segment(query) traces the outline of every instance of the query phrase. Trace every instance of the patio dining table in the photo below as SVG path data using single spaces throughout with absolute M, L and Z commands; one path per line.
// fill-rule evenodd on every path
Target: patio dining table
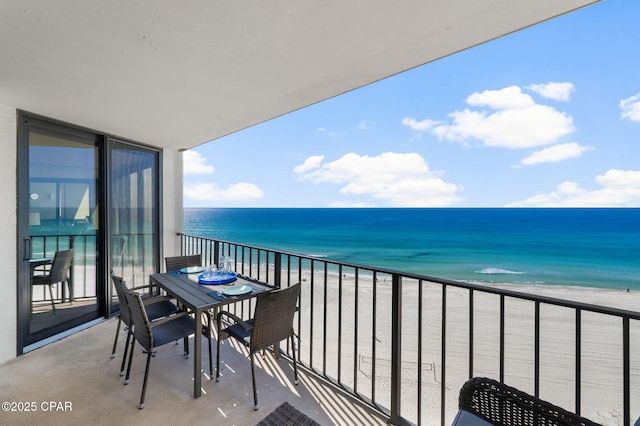
M 269 291 L 275 288 L 267 284 L 238 274 L 237 279 L 232 285 L 250 285 L 252 292 L 236 296 L 226 296 L 220 293 L 229 285 L 203 285 L 198 282 L 198 274 L 187 274 L 176 271 L 170 271 L 165 273 L 154 274 L 150 276 L 150 284 L 158 286 L 175 299 L 194 314 L 195 324 L 194 352 L 193 356 L 194 362 L 194 397 L 199 398 L 202 393 L 202 344 L 200 336 L 202 328 L 202 314 L 211 309 L 218 308 L 226 305 L 255 297 L 259 294 Z

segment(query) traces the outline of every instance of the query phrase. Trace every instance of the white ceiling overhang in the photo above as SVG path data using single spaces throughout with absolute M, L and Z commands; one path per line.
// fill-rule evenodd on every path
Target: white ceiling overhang
M 192 147 L 454 53 L 595 2 L 591 0 L 289 0 L 218 1 L 210 0 L 171 1 L 163 0 L 118 1 L 54 0 L 3 0 L 0 15 L 0 104 L 6 105 L 152 145 L 176 149 Z

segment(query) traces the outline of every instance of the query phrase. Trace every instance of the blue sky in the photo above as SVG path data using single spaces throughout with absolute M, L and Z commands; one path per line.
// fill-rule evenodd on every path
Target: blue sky
M 640 0 L 609 0 L 425 65 L 189 150 L 184 155 L 184 207 L 505 207 L 509 206 L 570 207 L 640 207 Z

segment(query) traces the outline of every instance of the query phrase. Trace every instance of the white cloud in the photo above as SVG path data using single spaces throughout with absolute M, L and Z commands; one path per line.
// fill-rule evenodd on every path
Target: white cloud
M 222 189 L 217 183 L 189 183 L 185 182 L 183 186 L 183 193 L 184 197 L 197 201 L 222 202 L 235 202 L 242 203 L 263 198 L 263 192 L 257 185 L 250 183 L 236 183 Z M 183 172 L 185 175 L 190 174 L 213 174 L 215 170 L 213 166 L 206 164 L 206 158 L 194 151 L 183 151 Z
M 415 131 L 422 131 L 427 130 L 433 127 L 439 122 L 428 119 L 420 121 L 416 121 L 415 119 L 407 117 L 402 120 L 402 124 L 410 128 Z
M 443 124 L 427 119 L 419 122 L 412 118 L 404 118 L 401 123 L 417 131 L 430 131 L 439 138 L 464 143 L 474 139 L 480 140 L 486 146 L 516 149 L 541 147 L 553 144 L 575 131 L 572 118 L 564 113 L 546 105 L 537 104 L 530 95 L 522 93 L 520 87 L 513 86 L 498 90 L 487 90 L 480 93 L 473 93 L 466 100 L 467 104 L 474 107 L 487 107 L 489 110 L 477 110 L 465 109 L 461 111 L 455 111 L 449 114 L 453 121 L 449 124 Z
M 601 188 L 593 190 L 588 190 L 579 186 L 576 182 L 567 181 L 557 186 L 555 190 L 546 194 L 540 194 L 530 197 L 523 201 L 512 203 L 508 207 L 640 207 L 640 171 L 612 169 L 603 174 L 596 176 L 595 181 Z
M 527 108 L 535 105 L 535 101 L 528 95 L 522 93 L 520 87 L 516 86 L 512 86 L 497 90 L 486 90 L 481 93 L 472 93 L 466 100 L 466 104 L 473 106 L 486 106 L 496 110 L 512 109 Z
M 636 190 L 640 194 L 640 171 L 625 171 L 617 169 L 611 169 L 603 175 L 597 175 L 596 180 L 599 184 L 608 188 L 614 188 L 620 190 Z
M 567 82 L 550 82 L 543 84 L 534 84 L 527 86 L 527 90 L 528 89 L 544 97 L 558 101 L 569 101 L 571 93 L 574 89 L 574 84 Z
M 324 156 L 320 155 L 321 156 L 312 156 L 306 159 L 304 163 L 295 167 L 294 168 L 294 172 L 299 174 L 303 174 L 311 170 L 316 169 L 320 167 Z
M 212 166 L 206 164 L 207 159 L 195 151 L 188 150 L 183 152 L 183 175 L 192 174 L 213 174 L 216 169 Z
M 620 101 L 619 105 L 622 110 L 622 117 L 634 121 L 640 121 L 640 93 Z
M 217 183 L 195 183 L 191 184 L 185 184 L 183 190 L 184 196 L 190 199 L 198 201 L 223 202 L 249 202 L 263 198 L 264 194 L 262 190 L 254 184 L 250 183 L 238 183 L 230 185 L 226 188 L 221 188 Z
M 339 137 L 343 137 L 344 135 L 344 131 L 336 131 L 329 129 L 325 127 L 319 127 L 316 129 L 316 133 L 324 134 L 328 137 L 332 138 Z
M 365 120 L 363 120 L 359 123 L 358 128 L 360 130 L 371 130 L 373 126 L 375 123 L 371 121 Z
M 461 200 L 459 194 L 462 190 L 461 186 L 446 182 L 429 169 L 423 158 L 415 153 L 399 153 L 387 152 L 373 157 L 363 156 L 353 153 L 347 154 L 337 160 L 318 164 L 317 159 L 323 157 L 311 157 L 302 165 L 294 169 L 300 176 L 300 181 L 310 181 L 314 183 L 330 183 L 341 185 L 340 194 L 370 196 L 390 206 L 412 206 L 416 207 L 445 206 L 452 205 Z M 307 162 L 319 166 L 314 168 L 307 167 Z
M 567 159 L 580 157 L 584 152 L 590 149 L 590 147 L 580 145 L 576 142 L 561 144 L 546 148 L 535 152 L 521 161 L 520 163 L 526 165 L 531 165 L 548 162 L 559 162 Z

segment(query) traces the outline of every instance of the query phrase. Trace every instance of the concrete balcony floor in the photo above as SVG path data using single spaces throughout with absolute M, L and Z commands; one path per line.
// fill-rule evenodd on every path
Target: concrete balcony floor
M 0 425 L 80 425 L 123 424 L 254 425 L 285 401 L 323 425 L 385 425 L 386 418 L 323 380 L 303 370 L 299 370 L 300 382 L 296 387 L 293 383 L 293 368 L 290 361 L 282 357 L 277 360 L 269 353 L 258 357 L 256 372 L 260 410 L 254 411 L 253 405 L 250 363 L 245 349 L 226 340 L 222 345 L 223 376 L 218 383 L 208 377 L 208 347 L 203 337 L 203 395 L 196 400 L 193 396 L 193 358 L 183 357 L 183 345 L 169 344 L 158 348 L 156 357 L 152 358 L 144 410 L 138 409 L 146 358 L 138 346 L 135 350 L 130 383 L 125 386 L 119 373 L 124 347 L 125 335 L 121 330 L 116 359 L 111 359 L 111 350 L 117 321 L 113 318 L 12 360 L 0 366 L 0 402 L 8 401 L 18 403 L 13 407 L 23 411 L 0 411 Z M 26 412 L 25 405 L 36 410 Z M 193 351 L 193 336 L 189 345 Z M 215 339 L 213 353 L 215 363 Z

